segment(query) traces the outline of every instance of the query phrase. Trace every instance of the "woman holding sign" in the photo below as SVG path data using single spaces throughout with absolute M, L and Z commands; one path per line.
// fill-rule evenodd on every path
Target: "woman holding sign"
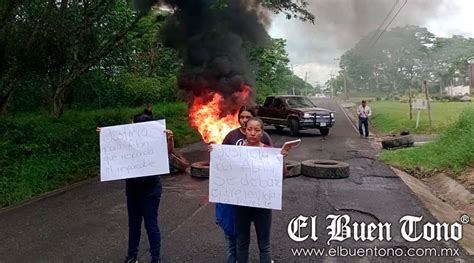
M 234 206 L 229 204 L 224 204 L 216 203 L 216 208 L 215 212 L 216 216 L 216 224 L 220 226 L 223 229 L 227 243 L 227 263 L 232 263 L 236 262 L 236 235 L 234 221 Z M 246 142 L 246 125 L 249 119 L 255 117 L 255 113 L 253 109 L 247 106 L 243 106 L 239 109 L 238 116 L 240 127 L 233 130 L 226 135 L 222 143 L 228 145 L 244 145 Z M 264 144 L 272 146 L 272 142 L 270 137 L 267 133 L 263 132 L 261 140 Z M 209 146 L 209 152 L 211 149 Z
M 129 232 L 128 249 L 127 256 L 125 260 L 126 263 L 133 263 L 137 262 L 139 244 L 141 235 L 142 221 L 144 221 L 145 228 L 147 233 L 150 247 L 151 262 L 156 263 L 161 262 L 160 252 L 161 248 L 161 237 L 158 222 L 158 211 L 161 197 L 162 189 L 160 177 L 157 175 L 142 177 L 126 179 L 126 190 L 128 218 Z M 133 123 L 145 122 L 154 120 L 151 112 L 151 108 L 147 107 L 143 114 L 134 115 Z M 166 130 L 168 154 L 174 149 L 173 134 L 171 130 Z M 95 130 L 100 134 L 101 127 Z
M 248 262 L 248 258 L 250 239 L 250 235 L 251 223 L 254 223 L 257 236 L 257 240 L 260 254 L 260 262 L 265 263 L 272 263 L 270 251 L 270 235 L 272 216 L 272 210 L 270 209 L 241 206 L 235 206 L 234 210 L 237 239 L 237 262 L 242 263 Z M 273 146 L 262 143 L 263 129 L 263 123 L 261 119 L 253 117 L 246 124 L 246 142 L 243 146 L 266 147 L 271 147 Z M 289 144 L 282 148 L 281 154 L 286 157 L 291 146 Z M 284 176 L 286 176 L 286 169 L 284 168 Z

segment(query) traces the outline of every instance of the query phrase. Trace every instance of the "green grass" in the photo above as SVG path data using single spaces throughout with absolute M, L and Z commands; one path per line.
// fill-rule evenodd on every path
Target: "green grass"
M 44 193 L 87 178 L 97 176 L 99 167 L 99 137 L 94 130 L 97 126 L 101 127 L 129 123 L 134 115 L 142 111 L 142 108 L 119 108 L 115 109 L 93 110 L 72 110 L 66 111 L 63 117 L 57 121 L 46 114 L 18 114 L 0 120 L 0 207 L 11 205 L 24 201 Z M 187 106 L 183 103 L 162 104 L 154 109 L 154 115 L 165 117 L 167 121 L 167 127 L 173 130 L 175 137 L 175 144 L 179 146 L 198 141 L 200 137 L 197 132 L 189 127 L 187 119 Z
M 471 107 L 465 110 L 457 120 L 449 127 L 433 142 L 420 147 L 410 148 L 394 151 L 384 151 L 381 156 L 382 159 L 391 165 L 398 167 L 408 172 L 413 175 L 418 176 L 425 177 L 441 171 L 456 176 L 460 174 L 467 169 L 474 166 L 474 108 Z
M 420 121 L 418 129 L 416 129 L 416 121 L 417 111 L 413 110 L 413 119 L 409 120 L 409 105 L 406 103 L 401 103 L 397 101 L 374 101 L 369 104 L 373 112 L 370 122 L 375 127 L 377 131 L 383 134 L 397 134 L 401 131 L 408 129 L 411 133 L 418 134 L 440 134 L 456 121 L 464 109 L 469 108 L 474 108 L 474 102 L 432 102 L 432 128 L 429 127 L 428 110 L 422 110 L 420 114 Z

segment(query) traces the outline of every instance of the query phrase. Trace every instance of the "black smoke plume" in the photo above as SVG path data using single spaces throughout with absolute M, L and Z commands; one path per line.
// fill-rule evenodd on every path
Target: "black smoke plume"
M 263 45 L 270 39 L 264 27 L 270 22 L 266 12 L 262 10 L 257 0 L 163 0 L 159 1 L 143 0 L 135 0 L 135 6 L 145 13 L 154 5 L 164 5 L 175 11 L 168 17 L 162 30 L 162 35 L 165 45 L 177 50 L 183 62 L 183 65 L 178 75 L 178 86 L 190 103 L 195 95 L 207 100 L 211 99 L 210 96 L 214 91 L 219 93 L 226 99 L 221 106 L 223 114 L 235 113 L 236 109 L 244 103 L 238 93 L 243 91 L 243 85 L 255 87 L 255 77 L 248 60 L 244 46 L 254 47 Z M 254 101 L 254 90 L 250 94 L 250 102 Z

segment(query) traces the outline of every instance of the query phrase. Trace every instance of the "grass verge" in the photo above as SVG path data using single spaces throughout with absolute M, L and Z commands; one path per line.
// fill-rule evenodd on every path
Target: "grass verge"
M 409 148 L 393 151 L 383 151 L 380 158 L 391 165 L 404 170 L 415 176 L 422 177 L 426 177 L 438 172 L 445 172 L 453 176 L 457 176 L 470 167 L 474 167 L 474 108 L 466 108 L 459 118 L 450 126 L 433 142 L 425 145 L 421 147 Z
M 99 168 L 99 139 L 94 128 L 129 123 L 134 115 L 141 112 L 143 108 L 118 108 L 116 109 L 90 110 L 68 110 L 63 117 L 57 120 L 46 114 L 20 114 L 5 118 L 0 123 L 0 207 L 12 205 L 75 182 L 92 177 L 97 176 Z M 183 103 L 168 103 L 154 109 L 154 115 L 166 118 L 167 122 L 167 127 L 173 130 L 175 137 L 175 142 L 178 147 L 187 144 L 198 141 L 200 137 L 197 132 L 189 127 L 187 117 L 187 106 Z

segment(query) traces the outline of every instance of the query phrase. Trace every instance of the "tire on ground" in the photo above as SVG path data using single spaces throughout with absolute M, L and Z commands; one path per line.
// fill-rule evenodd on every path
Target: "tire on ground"
M 169 155 L 170 161 L 170 165 L 177 170 L 184 173 L 190 164 L 190 162 L 180 153 L 175 149 L 173 149 L 173 150 Z
M 385 149 L 391 149 L 396 148 L 409 147 L 414 145 L 414 140 L 412 136 L 413 135 L 404 135 L 402 136 L 397 136 L 385 138 L 382 141 L 382 147 Z
M 189 167 L 191 167 L 190 172 L 191 170 L 191 176 L 196 177 L 205 178 L 209 178 L 209 161 L 199 161 L 194 163 Z
M 287 169 L 287 177 L 295 177 L 300 175 L 301 173 L 301 162 L 296 161 L 292 160 L 285 160 L 285 165 Z
M 304 176 L 319 178 L 332 179 L 345 178 L 349 176 L 350 172 L 349 164 L 343 162 L 332 160 L 328 160 L 315 159 L 311 160 L 306 160 L 301 163 L 301 171 Z

